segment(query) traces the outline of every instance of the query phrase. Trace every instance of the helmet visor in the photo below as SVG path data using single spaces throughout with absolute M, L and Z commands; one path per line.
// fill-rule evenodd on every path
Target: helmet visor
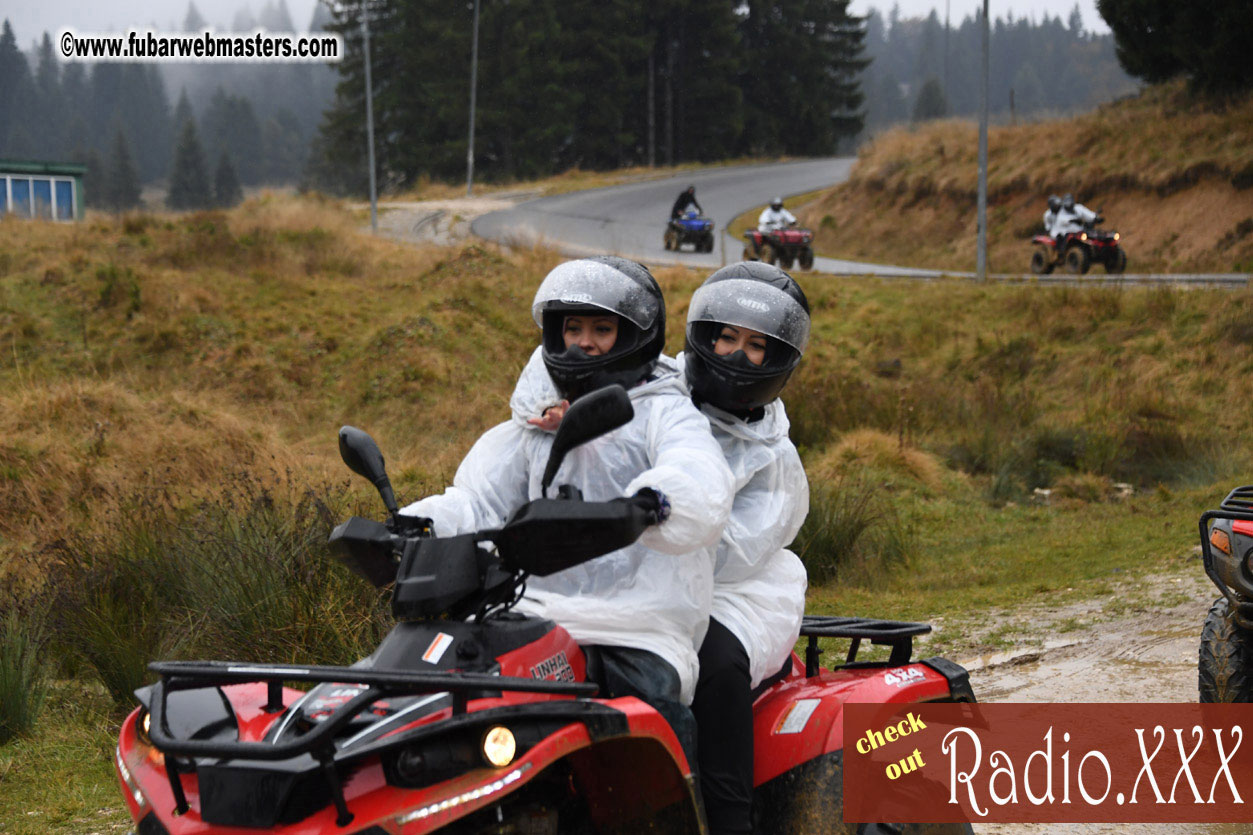
M 536 325 L 543 326 L 543 311 L 552 304 L 600 308 L 625 318 L 642 330 L 648 329 L 656 319 L 660 310 L 660 300 L 644 286 L 609 264 L 588 260 L 575 260 L 560 264 L 547 275 L 538 289 L 531 308 Z
M 800 303 L 782 290 L 759 281 L 747 279 L 728 279 L 701 286 L 693 295 L 688 314 L 688 325 L 697 322 L 713 322 L 751 329 L 784 342 L 802 354 L 807 344 L 810 326 L 810 317 Z

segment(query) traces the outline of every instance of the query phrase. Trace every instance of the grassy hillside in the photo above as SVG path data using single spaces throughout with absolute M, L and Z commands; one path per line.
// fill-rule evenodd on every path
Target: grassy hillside
M 528 311 L 533 288 L 557 259 L 546 251 L 504 256 L 489 248 L 414 249 L 360 235 L 347 214 L 331 204 L 265 197 L 230 213 L 93 219 L 73 226 L 0 222 L 0 344 L 5 345 L 0 528 L 6 575 L 25 577 L 68 526 L 107 527 L 109 513 L 142 501 L 174 506 L 221 492 L 233 473 L 264 471 L 275 482 L 343 484 L 347 479 L 333 444 L 335 427 L 350 421 L 377 434 L 400 489 L 408 496 L 444 485 L 473 438 L 506 415 L 508 395 L 536 336 Z M 977 287 L 962 283 L 900 284 L 824 278 L 808 282 L 816 320 L 814 346 L 787 392 L 794 437 L 810 462 L 860 459 L 848 449 L 877 448 L 864 433 L 880 433 L 898 453 L 929 456 L 931 470 L 956 478 L 969 496 L 1014 501 L 1066 477 L 1174 485 L 1212 472 L 1231 455 L 1218 450 L 1247 427 L 1246 411 L 1228 408 L 1245 393 L 1253 318 L 1246 293 Z M 679 350 L 687 298 L 703 276 L 679 268 L 658 273 L 670 300 L 670 351 Z M 937 479 L 920 480 L 934 494 Z
M 0 732 L 22 693 L 47 693 L 34 725 L 0 746 L 0 818 L 12 833 L 103 830 L 121 822 L 109 765 L 114 730 L 150 657 L 245 656 L 252 660 L 346 662 L 360 656 L 388 623 L 384 601 L 329 560 L 322 545 L 331 526 L 351 512 L 380 515 L 374 491 L 339 463 L 334 431 L 345 422 L 364 427 L 381 442 L 398 494 L 406 500 L 443 487 L 474 438 L 507 415 L 509 393 L 537 337 L 528 309 L 535 287 L 558 259 L 546 251 L 503 254 L 487 246 L 416 249 L 361 235 L 351 214 L 331 203 L 265 196 L 228 213 L 91 219 L 75 226 L 0 221 L 0 609 L 22 619 L 0 619 L 1 664 L 35 658 L 0 697 Z M 1187 560 L 1197 513 L 1248 472 L 1249 395 L 1253 395 L 1253 296 L 1246 292 L 979 286 L 964 282 L 908 283 L 818 276 L 802 278 L 815 315 L 812 347 L 784 396 L 814 491 L 810 519 L 795 546 L 811 570 L 811 611 L 944 621 L 930 649 L 955 654 L 1034 637 L 973 629 L 1002 610 L 1106 593 L 1150 572 L 1200 572 Z M 687 300 L 704 275 L 676 268 L 657 273 L 669 302 L 668 351 L 680 349 Z
M 1163 85 L 1072 119 L 991 128 L 989 132 L 989 264 L 992 271 L 1027 272 L 1031 235 L 1040 230 L 1047 194 L 1071 192 L 1086 206 L 1104 211 L 1107 226 L 1121 231 L 1132 272 L 1201 271 L 1253 271 L 1253 95 L 1219 106 L 1197 102 L 1181 85 Z M 944 121 L 888 132 L 862 150 L 849 182 L 800 208 L 798 217 L 817 231 L 819 252 L 840 257 L 906 265 L 971 270 L 975 262 L 977 171 L 977 123 Z

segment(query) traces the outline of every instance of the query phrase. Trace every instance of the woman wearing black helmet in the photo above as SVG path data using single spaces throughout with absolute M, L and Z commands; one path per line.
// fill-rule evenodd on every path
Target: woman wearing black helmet
M 517 402 L 542 389 L 547 406 L 575 399 L 599 387 L 616 383 L 627 388 L 635 413 L 628 424 L 573 451 L 559 469 L 558 482 L 576 487 L 589 502 L 631 496 L 657 513 L 658 520 L 633 545 L 546 577 L 531 577 L 517 611 L 553 620 L 565 628 L 585 650 L 588 674 L 608 696 L 635 695 L 659 708 L 690 752 L 692 739 L 690 704 L 697 674 L 697 652 L 709 619 L 714 549 L 731 504 L 731 476 L 706 420 L 693 405 L 671 360 L 658 363 L 664 339 L 665 310 L 661 291 L 645 267 L 621 258 L 597 257 L 565 262 L 551 271 L 538 288 L 531 313 L 543 336 L 514 393 L 514 419 L 484 433 L 463 461 L 449 490 L 411 505 L 402 513 L 432 518 L 436 535 L 446 536 L 500 526 L 521 503 L 540 496 L 539 486 L 554 436 L 528 419 L 540 414 L 540 407 L 519 412 Z
M 807 579 L 803 563 L 785 547 L 794 539 L 808 511 L 808 484 L 798 455 L 788 436 L 788 417 L 778 396 L 797 365 L 807 344 L 810 322 L 808 303 L 799 285 L 780 268 L 758 262 L 741 262 L 718 270 L 696 291 L 689 306 L 686 351 L 678 358 L 694 401 L 706 415 L 734 477 L 736 490 L 730 517 L 718 544 L 711 622 L 699 655 L 700 671 L 693 708 L 698 724 L 698 753 L 702 790 L 712 833 L 750 833 L 753 783 L 752 689 L 784 670 L 800 630 Z

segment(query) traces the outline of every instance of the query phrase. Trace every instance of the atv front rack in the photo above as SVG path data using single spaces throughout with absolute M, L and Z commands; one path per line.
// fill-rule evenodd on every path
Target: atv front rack
M 888 645 L 892 647 L 888 664 L 896 666 L 908 663 L 912 655 L 913 636 L 931 633 L 931 624 L 848 617 L 826 616 L 803 616 L 800 635 L 809 637 L 805 653 L 806 675 L 810 677 L 817 675 L 819 667 L 819 657 L 822 652 L 818 647 L 819 637 L 852 639 L 845 662 L 846 666 L 854 663 L 863 639 L 868 639 L 874 645 Z
M 151 662 L 149 669 L 161 675 L 161 681 L 152 686 L 148 707 L 150 718 L 148 734 L 154 746 L 167 755 L 164 762 L 178 813 L 184 813 L 189 808 L 173 756 L 235 758 L 276 762 L 309 753 L 322 764 L 341 822 L 351 820 L 334 763 L 334 735 L 375 701 L 390 696 L 448 692 L 452 695 L 454 717 L 463 714 L 470 694 L 506 691 L 585 697 L 595 696 L 598 687 L 593 683 L 572 683 L 484 674 L 389 670 L 333 666 L 290 666 L 207 661 L 193 662 Z M 277 743 L 179 739 L 169 733 L 167 719 L 167 697 L 172 692 L 255 682 L 267 682 L 266 712 L 283 711 L 282 683 L 299 681 L 311 683 L 336 682 L 362 684 L 368 687 L 338 708 L 314 728 L 291 742 Z
M 1199 521 L 1200 544 L 1202 549 L 1203 565 L 1207 575 L 1228 601 L 1239 625 L 1246 629 L 1253 629 L 1253 604 L 1243 601 L 1234 594 L 1215 569 L 1213 552 L 1211 546 L 1209 524 L 1212 519 L 1224 519 L 1238 521 L 1253 521 L 1253 484 L 1234 488 L 1222 502 L 1219 509 L 1208 511 L 1202 514 Z

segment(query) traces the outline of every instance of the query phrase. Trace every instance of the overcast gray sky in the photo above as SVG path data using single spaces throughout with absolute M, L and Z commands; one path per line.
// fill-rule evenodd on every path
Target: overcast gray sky
M 116 31 L 132 26 L 156 25 L 161 30 L 180 27 L 187 8 L 185 0 L 12 0 L 0 0 L 0 18 L 9 18 L 22 49 L 26 49 L 47 30 L 53 37 L 64 26 L 83 32 Z M 1066 18 L 1076 0 L 990 0 L 991 16 L 1033 17 L 1038 20 L 1045 14 Z M 196 0 L 196 6 L 211 25 L 229 26 L 237 9 L 248 4 L 255 15 L 264 4 L 264 0 Z M 898 0 L 902 17 L 925 17 L 934 7 L 943 21 L 946 0 Z M 316 0 L 287 0 L 288 9 L 298 30 L 304 30 L 310 21 Z M 1086 30 L 1103 33 L 1109 31 L 1095 10 L 1095 0 L 1078 0 Z M 951 20 L 955 25 L 981 5 L 980 0 L 949 0 Z M 850 7 L 855 14 L 863 14 L 871 8 L 877 8 L 886 16 L 893 3 L 889 0 L 853 0 Z

